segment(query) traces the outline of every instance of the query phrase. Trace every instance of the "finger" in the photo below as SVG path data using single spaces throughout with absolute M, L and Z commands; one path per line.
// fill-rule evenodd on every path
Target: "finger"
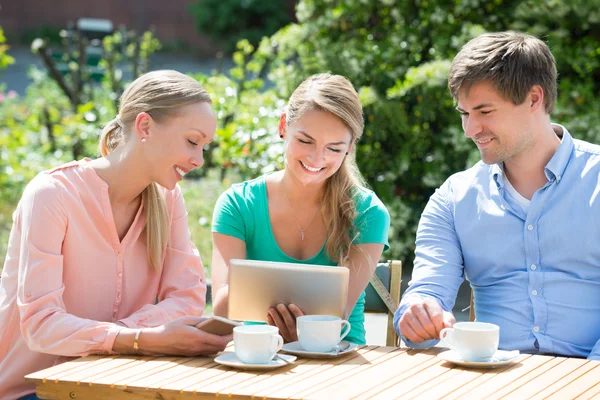
M 402 317 L 401 322 L 404 322 L 403 327 L 409 326 L 414 333 L 419 342 L 421 341 L 428 340 L 429 336 L 422 326 L 420 322 L 414 314 L 411 306 L 411 309 L 407 310 Z
M 208 346 L 212 346 L 217 347 L 226 345 L 231 340 L 227 340 L 233 335 L 220 336 L 215 334 L 208 333 L 201 330 L 197 330 L 198 334 L 199 334 L 198 341 L 200 343 Z
M 447 328 L 453 327 L 453 326 L 456 322 L 456 320 L 453 314 L 449 312 L 444 312 L 443 315 L 443 321 L 444 327 L 449 327 Z
M 267 315 L 267 324 L 273 326 L 275 326 L 275 323 L 273 319 L 270 314 L 269 312 Z
M 415 330 L 419 335 L 423 337 L 427 340 L 432 339 L 438 337 L 437 332 L 423 304 L 419 304 L 414 307 L 413 314 L 419 322 L 420 326 L 420 331 Z
M 296 328 L 295 318 L 287 307 L 283 304 L 279 304 L 277 307 L 278 312 L 281 314 L 283 320 L 286 325 L 288 332 L 293 332 L 297 329 Z
M 294 316 L 296 318 L 297 318 L 304 315 L 303 311 L 297 306 L 295 304 L 291 303 L 290 303 L 288 307 L 288 308 Z
M 270 314 L 274 322 L 275 326 L 277 326 L 279 330 L 280 334 L 284 339 L 289 337 L 289 335 L 286 324 L 285 323 L 276 309 L 270 309 Z
M 210 319 L 206 317 L 194 316 L 186 316 L 179 318 L 173 322 L 177 321 L 179 323 L 183 325 L 189 325 L 194 326 L 208 319 Z
M 444 311 L 436 300 L 435 302 L 426 302 L 423 304 L 425 310 L 429 317 L 429 319 L 433 325 L 435 331 L 432 337 L 435 338 L 439 338 L 439 334 L 444 327 L 445 329 L 444 320 Z
M 423 338 L 416 334 L 414 330 L 407 324 L 402 325 L 404 326 L 399 326 L 399 328 L 401 332 L 403 337 L 412 342 L 419 343 L 423 341 Z

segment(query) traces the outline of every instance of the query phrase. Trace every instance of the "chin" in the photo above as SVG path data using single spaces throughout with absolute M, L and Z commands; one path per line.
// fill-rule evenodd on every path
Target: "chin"
M 168 182 L 160 181 L 154 181 L 154 182 L 163 188 L 168 190 L 172 190 L 176 188 L 177 182 L 172 182 L 166 181 Z

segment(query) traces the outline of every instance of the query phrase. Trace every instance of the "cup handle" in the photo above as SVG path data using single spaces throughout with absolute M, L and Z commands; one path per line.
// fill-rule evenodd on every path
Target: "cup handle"
M 454 337 L 454 333 L 453 328 L 444 328 L 440 333 L 440 340 L 448 347 L 456 352 L 458 351 L 456 347 L 455 346 Z
M 280 351 L 284 343 L 282 336 L 278 335 L 273 335 L 273 339 L 276 339 L 276 345 L 271 347 L 273 354 L 274 355 Z M 272 341 L 272 344 L 274 344 L 274 341 Z
M 348 321 L 344 320 L 341 321 L 342 325 L 342 329 L 341 327 L 342 333 L 340 338 L 340 342 L 347 336 L 351 329 L 351 325 Z M 348 328 L 344 331 L 344 327 Z

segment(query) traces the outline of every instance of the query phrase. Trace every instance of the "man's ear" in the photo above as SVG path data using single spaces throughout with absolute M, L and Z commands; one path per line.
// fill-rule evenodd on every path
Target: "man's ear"
M 543 88 L 539 85 L 534 85 L 531 89 L 528 96 L 528 100 L 530 101 L 530 106 L 532 111 L 536 111 L 541 108 L 542 110 L 544 107 L 544 98 L 545 94 Z

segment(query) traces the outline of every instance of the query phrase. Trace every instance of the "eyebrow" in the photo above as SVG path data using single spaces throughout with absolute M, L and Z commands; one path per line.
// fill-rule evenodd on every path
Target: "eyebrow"
M 491 103 L 483 103 L 473 108 L 474 111 L 489 107 L 491 107 L 494 105 Z M 456 109 L 457 110 L 460 112 L 467 112 L 461 108 L 457 106 Z
M 298 130 L 296 131 L 304 135 L 310 139 L 314 141 L 315 139 L 311 136 L 305 132 L 301 130 Z M 326 145 L 339 145 L 346 144 L 346 142 L 345 141 L 342 141 L 338 142 L 329 143 Z
M 207 138 L 207 136 L 204 132 L 199 129 L 195 128 L 190 128 L 190 129 L 198 132 L 205 138 Z

